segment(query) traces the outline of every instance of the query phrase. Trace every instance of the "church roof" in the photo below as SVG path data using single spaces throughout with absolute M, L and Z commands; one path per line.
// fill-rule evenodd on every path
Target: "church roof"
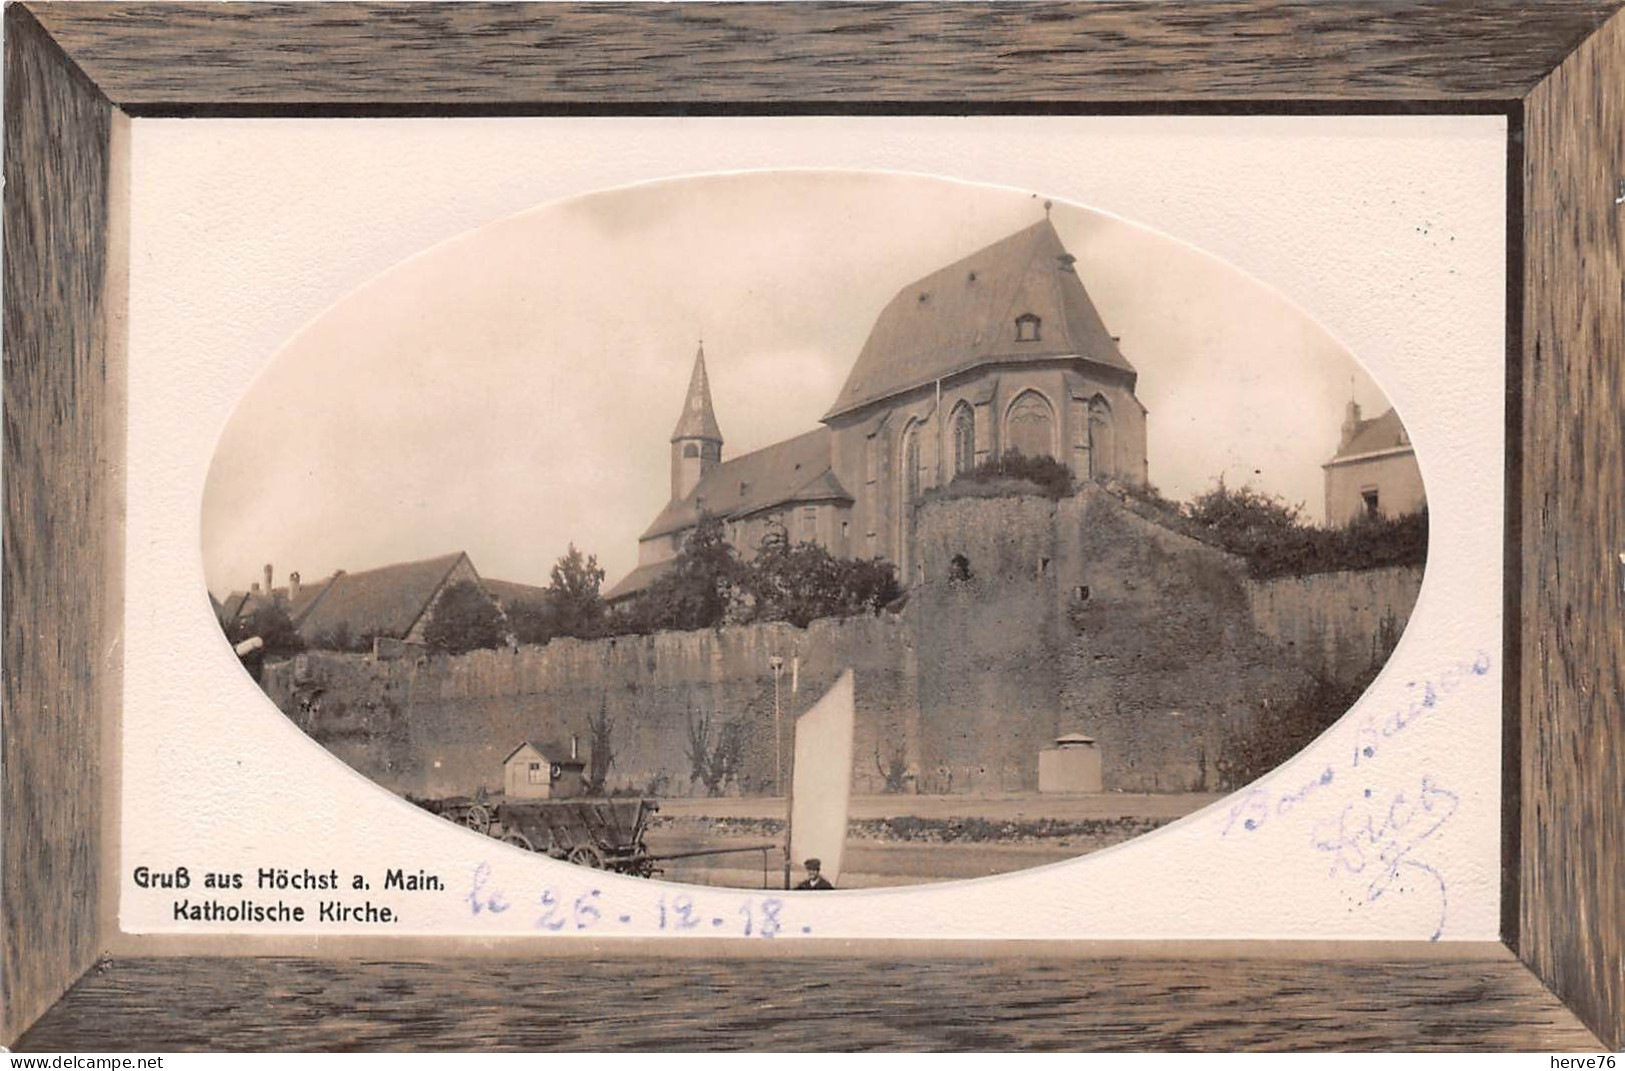
M 352 636 L 385 636 L 401 638 L 408 634 L 459 563 L 467 557 L 462 551 L 422 561 L 402 563 L 359 572 L 340 572 L 324 583 L 323 595 L 298 623 L 300 634 L 309 641 L 325 631 L 346 624 Z
M 978 365 L 1076 357 L 1132 373 L 1134 368 L 1122 355 L 1073 268 L 1073 260 L 1048 218 L 903 287 L 884 309 L 825 420 Z M 1040 318 L 1037 340 L 1017 341 L 1017 318 L 1029 314 Z
M 683 409 L 671 438 L 673 442 L 685 439 L 704 439 L 722 442 L 722 435 L 714 414 L 702 344 L 697 351 L 688 389 L 685 395 Z
M 686 529 L 697 523 L 702 511 L 725 518 L 740 518 L 776 506 L 799 502 L 853 501 L 832 472 L 830 452 L 831 430 L 822 426 L 804 434 L 724 462 L 705 475 L 687 498 L 669 503 L 640 539 L 649 539 Z
M 1370 421 L 1358 421 L 1348 442 L 1340 448 L 1330 461 L 1335 462 L 1342 459 L 1403 447 L 1411 447 L 1410 439 L 1395 409 L 1391 408 L 1386 412 Z

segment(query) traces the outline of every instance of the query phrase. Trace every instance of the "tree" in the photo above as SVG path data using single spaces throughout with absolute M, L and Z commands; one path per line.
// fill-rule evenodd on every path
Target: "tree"
M 584 557 L 572 542 L 565 553 L 552 568 L 550 584 L 547 590 L 547 603 L 552 615 L 554 634 L 582 638 L 593 638 L 603 633 L 605 607 L 601 595 L 601 586 L 606 574 L 593 555 Z
M 726 540 L 721 519 L 704 514 L 685 540 L 669 571 L 652 584 L 639 598 L 627 624 L 633 631 L 646 632 L 664 629 L 685 631 L 719 626 L 739 596 L 743 575 L 742 566 L 734 549 Z
M 226 630 L 227 637 L 234 646 L 253 637 L 259 637 L 264 645 L 260 650 L 264 658 L 271 659 L 284 658 L 303 650 L 306 644 L 294 625 L 284 605 L 280 602 L 262 602 L 248 614 L 237 618 Z
M 588 721 L 590 747 L 586 789 L 587 796 L 604 796 L 609 773 L 614 764 L 613 743 L 614 720 L 607 713 L 607 696 L 601 700 L 600 711 Z
M 479 585 L 472 581 L 459 581 L 448 586 L 433 606 L 431 618 L 425 630 L 425 642 L 431 649 L 450 654 L 462 654 L 477 649 L 491 649 L 505 646 L 507 632 L 501 611 Z
M 880 559 L 845 560 L 836 558 L 820 545 L 809 541 L 792 545 L 782 524 L 772 526 L 758 547 L 757 555 L 743 570 L 742 588 L 751 601 L 751 619 L 761 621 L 786 621 L 800 628 L 819 618 L 872 612 L 896 599 L 899 592 L 894 567 Z
M 510 602 L 505 608 L 509 625 L 517 642 L 521 644 L 546 645 L 556 633 L 554 615 L 548 601 L 544 598 Z

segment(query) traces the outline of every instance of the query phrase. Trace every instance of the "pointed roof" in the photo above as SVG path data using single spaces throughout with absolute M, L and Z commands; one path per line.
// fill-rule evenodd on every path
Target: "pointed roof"
M 904 287 L 885 307 L 825 420 L 979 365 L 1074 357 L 1133 374 L 1134 368 L 1122 355 L 1073 267 L 1074 260 L 1047 218 Z M 1017 341 L 1017 318 L 1031 313 L 1040 319 L 1038 340 Z
M 672 442 L 687 439 L 701 439 L 722 442 L 722 435 L 715 417 L 708 380 L 702 343 L 698 348 L 682 412 L 671 438 Z
M 1411 448 L 1410 439 L 1395 409 L 1389 408 L 1385 413 L 1373 419 L 1357 422 L 1347 443 L 1339 449 L 1328 464 L 1344 459 L 1400 448 Z

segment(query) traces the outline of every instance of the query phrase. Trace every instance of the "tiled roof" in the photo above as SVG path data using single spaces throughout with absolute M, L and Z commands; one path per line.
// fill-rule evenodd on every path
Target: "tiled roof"
M 1335 461 L 1346 458 L 1411 445 L 1407 432 L 1394 409 L 1390 408 L 1387 412 L 1371 420 L 1358 422 L 1348 442 L 1338 450 L 1331 460 Z
M 670 571 L 673 565 L 673 558 L 662 561 L 638 566 L 609 589 L 603 596 L 604 600 L 611 603 L 642 591 Z
M 1046 219 L 904 287 L 883 310 L 826 419 L 980 365 L 1074 356 L 1131 373 L 1135 371 L 1121 353 L 1084 288 L 1053 225 Z M 1028 314 L 1040 317 L 1038 340 L 1017 341 L 1017 318 Z
M 398 564 L 360 572 L 340 572 L 328 581 L 319 582 L 325 590 L 298 623 L 300 633 L 308 642 L 323 632 L 346 624 L 352 636 L 386 636 L 398 638 L 406 636 L 443 585 L 455 566 L 467 556 L 459 552 L 421 561 Z
M 804 502 L 831 501 L 853 501 L 831 470 L 830 450 L 831 430 L 825 426 L 790 439 L 724 462 L 709 472 L 685 500 L 670 502 L 640 538 L 647 539 L 684 530 L 696 524 L 702 511 L 728 519 L 740 518 L 776 506 Z
M 543 587 L 482 577 L 481 582 L 487 591 L 505 607 L 520 603 L 540 603 L 547 597 L 547 589 Z
M 672 435 L 672 441 L 691 438 L 706 439 L 722 442 L 722 435 L 714 414 L 702 345 L 697 352 L 689 386 L 685 396 L 683 409 Z

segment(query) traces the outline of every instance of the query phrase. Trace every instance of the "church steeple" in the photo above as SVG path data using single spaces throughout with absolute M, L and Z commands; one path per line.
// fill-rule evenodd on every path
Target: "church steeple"
M 698 349 L 682 411 L 671 438 L 672 450 L 672 499 L 685 500 L 704 476 L 721 461 L 722 434 L 715 418 L 706 368 L 702 342 Z

